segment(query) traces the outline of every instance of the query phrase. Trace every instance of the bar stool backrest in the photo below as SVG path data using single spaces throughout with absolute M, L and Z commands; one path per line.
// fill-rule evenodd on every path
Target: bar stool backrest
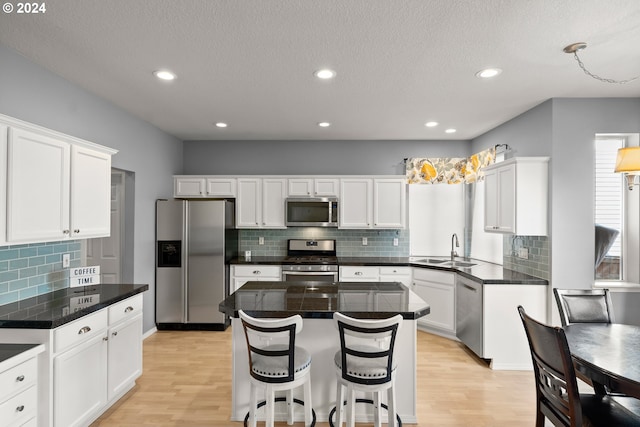
M 260 381 L 268 383 L 283 383 L 293 381 L 295 376 L 295 336 L 302 330 L 303 322 L 300 315 L 296 315 L 282 319 L 253 318 L 240 309 L 239 314 L 244 329 L 247 345 L 251 376 Z
M 353 383 L 372 385 L 390 382 L 395 365 L 393 357 L 396 336 L 401 327 L 403 318 L 400 314 L 387 319 L 375 320 L 355 319 L 336 312 L 333 317 L 340 336 L 341 350 L 341 362 L 342 378 Z
M 608 289 L 560 289 L 554 288 L 554 293 L 563 326 L 573 323 L 614 323 L 614 318 L 610 295 Z

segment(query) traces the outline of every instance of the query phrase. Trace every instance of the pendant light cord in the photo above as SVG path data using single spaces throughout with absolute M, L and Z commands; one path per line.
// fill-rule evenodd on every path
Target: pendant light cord
M 597 80 L 607 83 L 624 84 L 632 82 L 638 79 L 640 76 L 637 76 L 630 79 L 624 80 L 616 80 L 604 78 L 594 74 L 588 71 L 583 63 L 580 59 L 578 55 L 577 50 L 573 52 L 574 56 L 580 67 L 584 72 L 586 74 Z

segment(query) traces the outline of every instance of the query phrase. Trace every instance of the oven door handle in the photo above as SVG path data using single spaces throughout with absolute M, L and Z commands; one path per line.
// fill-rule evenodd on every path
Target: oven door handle
M 301 275 L 299 276 L 308 275 L 315 275 L 313 276 L 322 275 L 335 275 L 336 273 L 337 272 L 325 271 L 312 272 L 310 271 L 284 271 L 282 272 L 283 276 L 290 275 Z

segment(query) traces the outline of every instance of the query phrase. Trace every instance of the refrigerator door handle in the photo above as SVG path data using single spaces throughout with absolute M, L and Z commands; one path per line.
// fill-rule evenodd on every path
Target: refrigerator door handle
M 186 324 L 189 320 L 188 315 L 189 311 L 188 302 L 189 295 L 188 291 L 189 263 L 189 255 L 190 249 L 189 234 L 188 232 L 190 224 L 189 217 L 189 203 L 184 203 L 183 208 L 183 220 L 184 222 L 182 230 L 183 240 L 182 263 L 183 267 L 182 272 L 182 290 L 183 296 L 182 300 L 183 306 L 183 317 L 182 322 Z

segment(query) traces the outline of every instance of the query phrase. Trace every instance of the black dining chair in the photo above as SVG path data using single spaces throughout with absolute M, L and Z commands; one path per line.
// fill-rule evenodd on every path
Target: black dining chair
M 562 327 L 572 323 L 614 323 L 614 316 L 612 307 L 610 294 L 608 289 L 562 289 L 554 288 L 553 290 L 561 319 Z
M 563 328 L 547 326 L 528 316 L 522 306 L 518 306 L 518 311 L 522 320 L 529 344 L 532 357 L 536 388 L 536 427 L 543 427 L 547 418 L 556 426 L 577 427 L 589 426 L 598 427 L 626 426 L 624 427 L 640 426 L 640 414 L 638 400 L 630 397 L 613 397 L 609 395 L 579 394 L 575 371 L 566 337 Z

